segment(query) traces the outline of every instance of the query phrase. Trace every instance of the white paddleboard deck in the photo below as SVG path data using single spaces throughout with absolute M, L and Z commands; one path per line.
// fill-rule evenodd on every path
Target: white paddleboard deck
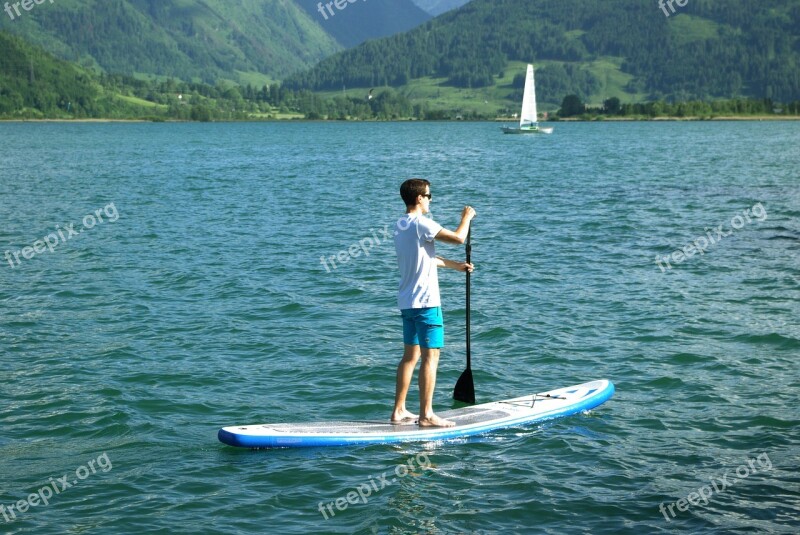
M 221 428 L 217 436 L 221 442 L 232 446 L 252 448 L 270 448 L 336 446 L 363 444 L 382 444 L 415 441 L 434 441 L 460 438 L 482 434 L 495 430 L 527 424 L 587 411 L 607 401 L 614 394 L 614 384 L 607 380 L 599 380 L 537 394 L 439 412 L 439 416 L 455 422 L 457 426 L 448 428 L 432 427 L 420 427 L 414 422 L 395 424 L 385 421 L 338 421 L 303 423 L 284 423 L 234 426 Z

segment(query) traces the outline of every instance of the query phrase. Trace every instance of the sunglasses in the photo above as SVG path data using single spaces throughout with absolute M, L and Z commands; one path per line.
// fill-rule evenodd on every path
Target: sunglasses
M 429 193 L 427 194 L 421 194 L 422 197 L 426 197 L 430 200 L 432 199 L 432 195 Z

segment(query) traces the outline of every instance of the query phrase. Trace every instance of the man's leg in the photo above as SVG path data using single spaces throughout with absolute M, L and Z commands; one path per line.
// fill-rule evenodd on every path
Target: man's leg
M 419 375 L 420 403 L 420 408 L 419 425 L 422 427 L 452 427 L 456 423 L 441 418 L 435 415 L 433 411 L 432 404 L 433 395 L 435 388 L 440 349 L 422 348 L 421 351 L 422 362 Z
M 406 398 L 417 362 L 420 356 L 420 346 L 404 344 L 404 352 L 403 357 L 397 369 L 395 406 L 391 418 L 391 422 L 400 422 L 404 420 L 416 419 L 417 416 L 406 409 Z

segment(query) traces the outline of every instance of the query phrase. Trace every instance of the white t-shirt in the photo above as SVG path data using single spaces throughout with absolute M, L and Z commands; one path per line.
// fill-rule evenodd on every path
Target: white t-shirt
M 435 254 L 434 238 L 443 227 L 428 217 L 407 214 L 398 220 L 395 227 L 394 240 L 401 277 L 398 295 L 398 305 L 400 309 L 436 307 L 441 306 Z

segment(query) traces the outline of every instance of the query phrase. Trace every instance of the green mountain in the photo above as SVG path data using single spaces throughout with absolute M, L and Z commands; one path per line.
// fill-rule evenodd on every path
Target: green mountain
M 418 26 L 432 17 L 410 0 L 337 1 L 299 0 L 59 0 L 34 5 L 27 11 L 11 2 L 5 13 L 0 12 L 0 30 L 10 31 L 62 58 L 110 73 L 180 78 L 211 83 L 221 79 L 244 83 L 264 83 L 309 68 L 325 57 L 369 39 L 393 35 Z
M 341 45 L 295 2 L 283 0 L 59 0 L 53 3 L 33 4 L 31 11 L 22 11 L 21 15 L 0 13 L 0 28 L 11 31 L 61 57 L 112 73 L 142 74 L 212 82 L 221 79 L 259 82 L 282 77 L 299 69 L 310 67 L 320 59 L 342 49 Z
M 765 98 L 786 102 L 800 98 L 800 0 L 692 0 L 682 8 L 673 3 L 675 13 L 661 11 L 657 3 L 638 0 L 604 0 L 598 3 L 581 0 L 473 0 L 458 10 L 449 12 L 407 33 L 367 43 L 325 59 L 311 70 L 288 77 L 286 87 L 321 91 L 360 87 L 390 86 L 401 88 L 406 94 L 428 98 L 476 99 L 490 106 L 505 99 L 519 100 L 525 63 L 534 62 L 537 68 L 537 97 L 556 108 L 565 95 L 573 93 L 590 102 L 599 103 L 613 96 L 627 101 L 708 99 L 742 97 Z

